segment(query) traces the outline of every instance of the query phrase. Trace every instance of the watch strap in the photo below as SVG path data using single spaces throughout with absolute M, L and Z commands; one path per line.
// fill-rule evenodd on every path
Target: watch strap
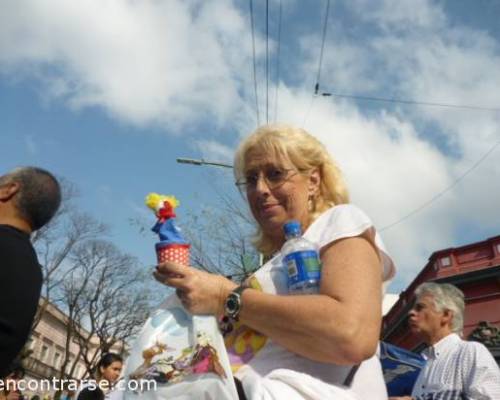
M 237 321 L 242 307 L 242 299 L 241 297 L 243 290 L 250 288 L 246 285 L 240 285 L 230 292 L 225 301 L 224 315 L 232 320 Z
M 250 288 L 246 285 L 241 285 L 237 287 L 230 293 L 237 293 L 241 298 L 241 295 L 244 290 Z

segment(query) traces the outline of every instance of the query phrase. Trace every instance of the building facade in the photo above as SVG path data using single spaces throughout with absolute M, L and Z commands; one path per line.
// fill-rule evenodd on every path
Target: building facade
M 450 248 L 437 251 L 430 256 L 429 261 L 406 290 L 401 293 L 399 299 L 386 316 L 384 317 L 382 339 L 395 345 L 418 352 L 425 346 L 411 332 L 408 326 L 407 315 L 414 301 L 414 291 L 421 283 L 431 281 L 439 283 L 450 283 L 458 287 L 464 292 L 466 305 L 464 323 L 464 338 L 480 341 L 490 349 L 496 360 L 500 363 L 500 235 L 483 241 L 455 248 Z
M 52 380 L 52 378 L 60 378 L 60 374 L 61 368 L 65 360 L 67 334 L 68 316 L 53 304 L 49 303 L 39 322 L 30 336 L 25 348 L 27 356 L 23 358 L 23 365 L 26 370 L 25 381 L 31 381 Z M 77 360 L 80 349 L 77 342 L 69 340 L 69 356 L 66 365 L 64 379 L 72 379 L 79 380 L 88 376 L 86 365 L 81 358 Z M 98 350 L 99 342 L 97 338 L 93 337 L 89 340 L 90 348 L 90 357 Z M 28 389 L 23 393 L 29 397 L 35 394 L 44 395 L 55 390 L 32 390 Z M 120 343 L 113 347 L 112 351 L 119 353 L 124 352 Z M 83 328 L 80 328 L 84 335 L 89 333 Z M 41 298 L 40 306 L 44 300 Z M 71 369 L 75 363 L 72 374 Z

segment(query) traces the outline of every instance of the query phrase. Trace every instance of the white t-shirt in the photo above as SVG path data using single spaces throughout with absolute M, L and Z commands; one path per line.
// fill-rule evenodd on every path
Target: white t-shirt
M 288 400 L 363 399 L 377 400 L 387 399 L 387 394 L 379 359 L 375 356 L 360 365 L 349 387 L 342 386 L 352 367 L 314 361 L 300 356 L 275 343 L 265 336 L 241 324 L 237 324 L 225 340 L 228 353 L 235 376 L 241 380 L 247 396 L 250 400 L 284 399 Z M 383 265 L 383 281 L 386 282 L 394 276 L 394 266 L 370 220 L 360 209 L 352 205 L 347 204 L 333 207 L 325 212 L 313 222 L 304 234 L 305 238 L 315 243 L 321 248 L 339 239 L 363 235 L 378 249 Z M 282 265 L 281 255 L 277 254 L 254 274 L 249 280 L 250 287 L 272 294 L 288 294 L 286 269 Z
M 500 370 L 493 357 L 486 347 L 480 343 L 464 341 L 456 333 L 447 336 L 423 352 L 426 362 L 419 375 L 413 389 L 412 396 L 417 399 L 433 400 L 441 399 L 458 400 L 462 399 L 481 400 L 500 400 Z

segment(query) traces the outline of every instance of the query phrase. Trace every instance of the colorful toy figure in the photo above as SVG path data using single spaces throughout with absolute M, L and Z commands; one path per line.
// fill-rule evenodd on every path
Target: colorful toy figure
M 179 202 L 174 196 L 162 195 L 155 193 L 149 193 L 145 200 L 146 205 L 155 212 L 157 219 L 156 223 L 151 230 L 159 235 L 160 241 L 155 244 L 158 262 L 170 261 L 184 264 L 189 264 L 189 245 L 182 235 L 180 230 L 175 223 L 176 214 L 175 209 L 179 206 Z
M 237 394 L 230 372 L 230 368 L 215 316 L 192 316 L 183 307 L 176 294 L 171 294 L 152 317 L 147 321 L 132 350 L 131 359 L 134 363 L 127 366 L 126 374 L 129 380 L 153 380 L 158 384 L 158 388 L 148 394 L 148 398 L 156 400 L 175 397 L 168 394 L 185 390 L 181 388 L 170 387 L 170 385 L 187 380 L 190 388 L 194 387 L 196 392 L 206 393 L 205 382 L 215 380 L 227 390 L 228 395 L 223 396 L 225 400 L 236 398 Z M 175 224 L 176 212 L 179 202 L 175 197 L 151 193 L 145 199 L 146 205 L 154 211 L 157 220 L 152 230 L 159 235 L 160 241 L 155 245 L 158 263 L 173 262 L 184 265 L 189 265 L 189 244 L 182 236 L 180 230 Z M 135 394 L 131 396 L 125 393 L 125 399 L 137 399 L 137 391 L 131 390 Z

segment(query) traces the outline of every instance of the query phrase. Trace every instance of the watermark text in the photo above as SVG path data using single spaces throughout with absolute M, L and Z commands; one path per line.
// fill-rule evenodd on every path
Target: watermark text
M 98 388 L 106 393 L 110 388 L 109 382 L 105 380 L 97 381 L 93 379 L 86 379 L 80 380 L 51 378 L 53 379 L 21 379 L 17 380 L 11 379 L 0 380 L 0 391 L 13 391 L 18 390 L 22 392 L 26 391 L 37 392 L 43 392 L 67 390 L 77 392 L 85 388 L 92 391 Z M 114 384 L 114 389 L 121 391 L 133 391 L 137 392 L 148 391 L 157 389 L 157 382 L 154 380 L 123 380 L 123 379 Z

